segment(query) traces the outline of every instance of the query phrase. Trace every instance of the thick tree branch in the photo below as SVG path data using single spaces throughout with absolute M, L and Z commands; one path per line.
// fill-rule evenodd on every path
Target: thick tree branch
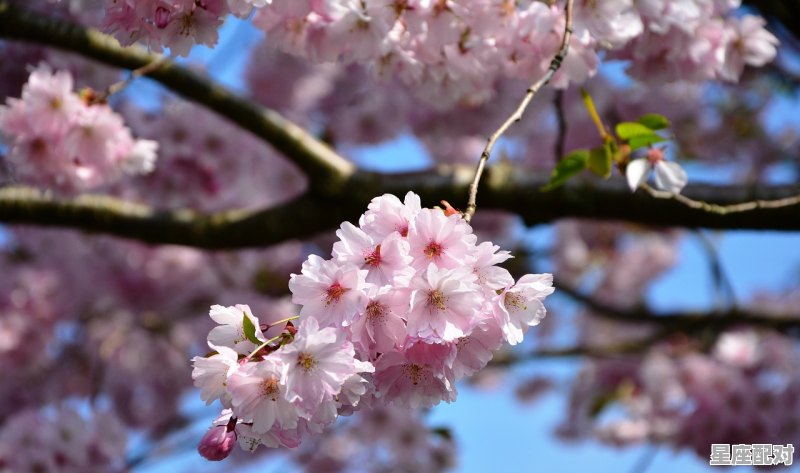
M 335 192 L 346 178 L 355 171 L 355 166 L 303 129 L 272 110 L 259 106 L 250 100 L 239 96 L 197 73 L 171 62 L 162 62 L 146 75 L 186 98 L 201 104 L 264 140 L 300 167 L 309 177 L 315 192 Z M 17 8 L 7 1 L 0 1 L 0 37 L 33 42 L 81 54 L 85 56 L 116 67 L 132 70 L 143 68 L 161 58 L 138 47 L 121 47 L 116 40 L 95 30 L 53 19 L 37 13 Z
M 255 211 L 231 211 L 206 214 L 188 211 L 163 211 L 105 196 L 88 196 L 62 201 L 30 188 L 13 186 L 0 189 L 0 222 L 80 229 L 154 243 L 176 244 L 213 249 L 230 249 L 265 246 L 287 240 L 306 237 L 336 227 L 344 220 L 355 221 L 366 209 L 370 198 L 387 193 L 401 196 L 411 189 L 421 195 L 424 204 L 430 206 L 443 199 L 452 201 L 465 194 L 471 178 L 471 169 L 464 167 L 445 167 L 422 172 L 393 175 L 357 173 L 345 182 L 348 192 L 325 198 L 307 195 L 274 208 Z M 726 215 L 709 214 L 670 200 L 655 199 L 644 193 L 632 194 L 622 181 L 590 183 L 573 182 L 549 192 L 539 191 L 546 179 L 500 167 L 488 168 L 481 190 L 483 208 L 503 210 L 519 214 L 529 226 L 569 217 L 627 221 L 649 225 L 700 227 L 722 229 L 800 230 L 800 206 L 758 210 Z M 717 203 L 732 203 L 760 198 L 773 199 L 800 193 L 800 186 L 750 187 L 690 185 L 683 191 L 686 195 Z
M 311 236 L 323 230 L 335 227 L 345 216 L 336 206 L 302 197 L 290 203 L 259 211 L 235 211 L 204 214 L 186 210 L 176 211 L 159 211 L 144 205 L 134 204 L 111 197 L 89 195 L 66 201 L 54 199 L 35 189 L 20 187 L 0 188 L 0 220 L 7 223 L 25 223 L 51 227 L 73 228 L 129 238 L 149 243 L 166 244 L 177 244 L 210 249 L 230 248 L 263 247 L 291 239 Z

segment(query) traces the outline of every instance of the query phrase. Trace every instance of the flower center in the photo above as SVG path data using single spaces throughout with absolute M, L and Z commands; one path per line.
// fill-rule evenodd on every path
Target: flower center
M 306 373 L 312 370 L 316 363 L 312 355 L 304 352 L 301 352 L 298 357 L 297 365 L 301 367 Z
M 350 289 L 343 287 L 337 282 L 330 286 L 326 291 L 326 304 L 329 305 L 333 303 L 337 303 L 342 296 Z
M 376 267 L 381 264 L 381 255 L 380 250 L 381 246 L 380 244 L 375 247 L 374 251 L 365 256 L 364 261 L 367 266 Z
M 438 258 L 442 254 L 443 250 L 441 245 L 439 243 L 432 241 L 427 245 L 423 251 L 426 256 L 430 259 Z
M 371 321 L 379 320 L 383 319 L 386 313 L 386 306 L 377 301 L 370 301 L 366 308 L 366 313 L 368 317 Z
M 440 290 L 435 290 L 430 292 L 429 291 L 427 303 L 428 307 L 435 307 L 439 310 L 444 311 L 446 308 L 445 303 L 447 298 Z
M 273 401 L 277 401 L 279 390 L 279 385 L 278 380 L 275 376 L 265 379 L 262 383 L 262 395 L 269 398 Z
M 527 309 L 527 305 L 526 305 L 525 300 L 521 295 L 517 293 L 507 292 L 504 299 L 507 310 L 520 311 Z
M 405 365 L 405 371 L 411 381 L 413 385 L 418 385 L 420 378 L 422 377 L 423 367 L 415 364 Z

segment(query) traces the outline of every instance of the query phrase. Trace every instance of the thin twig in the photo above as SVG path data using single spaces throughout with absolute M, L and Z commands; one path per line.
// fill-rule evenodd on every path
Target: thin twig
M 131 82 L 137 78 L 145 76 L 158 69 L 162 66 L 172 61 L 173 57 L 170 55 L 168 56 L 161 56 L 139 68 L 133 70 L 129 73 L 128 77 L 111 85 L 102 93 L 97 96 L 95 100 L 99 102 L 103 102 L 107 101 L 109 97 L 120 92 L 126 88 Z
M 645 307 L 621 308 L 600 301 L 589 295 L 583 293 L 565 282 L 555 279 L 554 284 L 559 293 L 567 296 L 585 305 L 591 312 L 595 316 L 623 323 L 640 324 L 648 324 L 665 328 L 674 332 L 690 332 L 710 328 L 719 330 L 738 325 L 746 325 L 766 328 L 789 334 L 800 335 L 800 314 L 792 313 L 769 313 L 749 311 L 741 309 L 733 308 L 723 312 L 689 312 L 655 313 Z
M 557 135 L 555 145 L 555 161 L 558 162 L 562 160 L 564 152 L 567 128 L 567 124 L 564 111 L 564 90 L 558 90 L 555 94 L 553 103 L 557 120 Z
M 681 194 L 658 190 L 645 183 L 640 186 L 654 198 L 663 199 L 672 199 L 691 208 L 705 211 L 711 213 L 722 215 L 745 212 L 761 209 L 773 209 L 792 206 L 800 204 L 800 195 L 793 196 L 774 200 L 757 200 L 727 205 L 720 205 L 692 199 Z
M 695 230 L 694 232 L 704 249 L 708 257 L 711 272 L 717 295 L 720 311 L 726 308 L 725 303 L 727 298 L 727 307 L 737 307 L 737 302 L 731 279 L 724 269 L 721 260 L 718 249 L 707 235 L 699 230 Z
M 469 196 L 466 210 L 463 215 L 465 221 L 469 222 L 474 215 L 477 207 L 476 201 L 479 183 L 486 164 L 497 141 L 512 125 L 520 120 L 531 101 L 541 88 L 548 84 L 561 65 L 568 53 L 570 39 L 572 34 L 573 0 L 567 0 L 565 11 L 565 26 L 563 38 L 558 52 L 552 60 L 548 69 L 544 76 L 528 88 L 526 94 L 516 109 L 506 120 L 487 140 L 487 144 L 482 153 L 472 182 L 469 188 Z

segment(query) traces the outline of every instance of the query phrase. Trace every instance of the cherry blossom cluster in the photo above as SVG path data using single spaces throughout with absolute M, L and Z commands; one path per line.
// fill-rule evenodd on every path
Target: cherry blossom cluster
M 464 101 L 479 103 L 491 97 L 497 80 L 504 77 L 531 79 L 542 76 L 559 47 L 566 21 L 562 2 L 525 1 L 375 0 L 276 1 L 257 11 L 255 23 L 266 32 L 270 42 L 283 50 L 317 61 L 336 61 L 368 64 L 378 76 L 397 75 L 426 99 L 445 106 Z M 570 52 L 553 82 L 556 87 L 564 87 L 571 82 L 581 83 L 596 73 L 601 51 L 608 50 L 613 57 L 631 61 L 631 74 L 643 80 L 666 82 L 679 80 L 702 81 L 710 79 L 738 80 L 745 65 L 761 66 L 775 57 L 777 39 L 764 29 L 764 20 L 756 16 L 730 17 L 731 11 L 739 6 L 739 1 L 667 0 L 636 2 L 629 0 L 577 1 L 575 7 L 574 32 L 570 45 Z
M 104 27 L 106 31 L 113 34 L 125 45 L 141 42 L 156 51 L 161 51 L 164 46 L 168 47 L 173 55 L 187 56 L 193 45 L 200 44 L 213 47 L 218 39 L 218 30 L 227 14 L 231 13 L 242 17 L 247 16 L 254 5 L 264 6 L 268 0 L 121 0 L 105 0 L 105 10 Z
M 23 88 L 21 99 L 8 98 L 5 106 L 0 105 L 0 126 L 9 146 L 8 159 L 18 180 L 70 194 L 98 187 L 118 179 L 123 174 L 144 174 L 153 171 L 158 145 L 155 141 L 134 138 L 121 117 L 106 104 L 94 102 L 91 92 L 81 95 L 73 92 L 73 76 L 67 71 L 52 71 L 45 63 L 34 69 Z
M 616 445 L 627 445 L 647 441 L 665 443 L 677 448 L 688 448 L 704 458 L 708 455 L 709 441 L 733 444 L 759 442 L 780 444 L 797 443 L 800 439 L 798 394 L 800 390 L 796 366 L 797 359 L 791 340 L 778 334 L 761 334 L 752 330 L 738 329 L 722 333 L 708 355 L 674 343 L 656 347 L 645 358 L 594 362 L 585 368 L 574 387 L 570 407 L 570 418 L 563 427 L 577 435 L 593 435 L 605 442 Z M 598 402 L 598 395 L 619 403 L 624 408 L 611 417 L 595 418 L 590 412 Z
M 357 226 L 345 221 L 339 230 L 330 260 L 312 254 L 303 265 L 301 274 L 293 274 L 289 283 L 293 303 L 300 305 L 299 323 L 268 339 L 266 334 L 275 324 L 261 324 L 247 305 L 213 306 L 210 315 L 219 325 L 208 334 L 211 356 L 194 358 L 193 378 L 207 404 L 218 399 L 226 409 L 200 444 L 200 452 L 209 459 L 226 458 L 236 440 L 249 451 L 260 445 L 296 447 L 307 433 L 318 432 L 337 418 L 366 406 L 387 405 L 408 408 L 427 408 L 456 399 L 455 382 L 482 369 L 505 340 L 512 345 L 520 343 L 529 326 L 537 325 L 545 316 L 544 298 L 553 292 L 551 274 L 527 274 L 516 281 L 506 269 L 496 266 L 512 256 L 489 242 L 478 244 L 470 226 L 453 210 L 422 208 L 419 197 L 409 191 L 403 202 L 389 194 L 373 199 Z
M 116 187 L 113 192 L 127 199 L 146 203 L 159 208 L 190 208 L 207 211 L 269 207 L 293 198 L 305 189 L 306 181 L 302 173 L 288 160 L 277 153 L 261 140 L 206 109 L 193 103 L 169 98 L 158 111 L 145 110 L 128 101 L 120 107 L 120 112 L 135 134 L 158 140 L 158 165 L 152 172 Z M 236 159 L 220 159 L 221 155 Z
M 167 46 L 173 54 L 187 56 L 193 44 L 215 46 L 219 29 L 228 13 L 245 18 L 255 9 L 254 24 L 266 32 L 269 46 L 318 62 L 360 63 L 367 66 L 379 77 L 398 77 L 421 97 L 445 108 L 461 102 L 479 104 L 494 96 L 496 81 L 512 77 L 528 80 L 541 76 L 558 50 L 565 26 L 564 2 L 493 0 L 312 0 L 105 0 L 102 27 L 126 45 L 139 42 L 158 52 Z M 595 75 L 602 56 L 630 61 L 629 75 L 643 81 L 660 82 L 721 80 L 737 82 L 745 66 L 762 66 L 775 57 L 777 39 L 765 29 L 765 20 L 759 16 L 731 14 L 740 6 L 740 0 L 652 0 L 637 2 L 632 0 L 586 1 L 576 0 L 570 53 L 552 83 L 562 88 Z
M 0 471 L 7 472 L 34 471 L 44 473 L 97 473 L 125 470 L 124 459 L 127 443 L 126 432 L 119 419 L 110 412 L 93 411 L 91 417 L 87 419 L 71 407 L 61 406 L 49 411 L 45 410 L 23 410 L 6 420 L 0 430 Z

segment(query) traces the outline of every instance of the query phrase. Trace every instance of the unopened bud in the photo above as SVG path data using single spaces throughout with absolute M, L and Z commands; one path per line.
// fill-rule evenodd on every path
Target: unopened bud
M 647 152 L 647 158 L 650 163 L 654 165 L 664 159 L 664 149 L 660 148 L 650 148 Z
M 235 430 L 228 430 L 226 426 L 212 426 L 206 433 L 201 440 L 198 446 L 198 451 L 205 459 L 213 461 L 220 461 L 228 457 L 232 451 L 236 443 L 236 435 Z
M 454 215 L 462 213 L 461 212 L 451 206 L 447 201 L 443 200 L 440 202 L 443 207 L 444 214 L 449 217 L 449 216 Z
M 169 24 L 170 18 L 170 13 L 167 9 L 160 5 L 155 12 L 155 25 L 160 29 L 164 29 Z

